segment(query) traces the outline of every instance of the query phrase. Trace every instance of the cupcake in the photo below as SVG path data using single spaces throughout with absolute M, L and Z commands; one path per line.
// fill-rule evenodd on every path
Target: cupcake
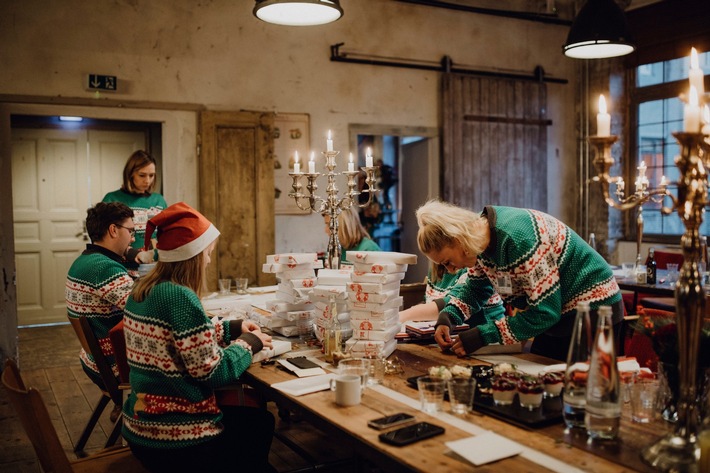
M 518 382 L 517 387 L 518 394 L 521 407 L 530 409 L 531 410 L 540 407 L 545 389 L 542 382 L 538 377 L 526 375 L 521 377 Z
M 452 378 L 452 374 L 450 370 L 445 365 L 439 365 L 441 366 L 436 366 L 429 368 L 428 372 L 429 376 L 443 378 L 444 380 L 448 380 Z
M 468 366 L 460 365 L 454 365 L 450 370 L 452 377 L 459 378 L 468 378 L 472 377 L 472 367 Z
M 556 372 L 545 372 L 540 375 L 540 380 L 542 381 L 544 388 L 544 393 L 545 397 L 554 397 L 559 396 L 562 390 L 564 383 L 564 372 L 554 371 Z
M 497 405 L 511 405 L 516 393 L 516 385 L 515 381 L 507 377 L 499 376 L 494 376 L 491 380 L 491 387 L 494 403 Z

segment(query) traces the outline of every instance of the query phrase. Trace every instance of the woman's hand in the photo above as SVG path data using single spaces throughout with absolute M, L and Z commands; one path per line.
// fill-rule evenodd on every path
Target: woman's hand
M 149 250 L 145 251 L 141 251 L 137 254 L 135 258 L 135 262 L 141 264 L 147 264 L 152 263 L 155 261 L 153 260 L 154 254 L 154 250 Z
M 434 338 L 437 343 L 440 347 L 442 351 L 446 351 L 451 349 L 453 345 L 453 342 L 450 336 L 450 328 L 445 325 L 439 325 L 436 329 Z
M 262 342 L 264 346 L 264 348 L 273 348 L 272 337 L 262 332 L 261 332 L 260 329 L 253 331 L 251 333 L 259 338 Z
M 451 346 L 451 350 L 458 356 L 463 357 L 467 355 L 467 353 L 459 336 L 452 340 L 454 341 L 453 342 Z
M 253 321 L 251 320 L 244 319 L 242 322 L 241 326 L 242 330 L 242 333 L 253 332 L 261 332 L 260 326 Z

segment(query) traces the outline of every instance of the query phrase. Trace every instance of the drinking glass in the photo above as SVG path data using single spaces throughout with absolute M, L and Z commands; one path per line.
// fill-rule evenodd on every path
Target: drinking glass
M 675 263 L 668 263 L 667 266 L 667 278 L 670 285 L 672 286 L 678 281 L 679 275 L 679 265 Z
M 218 284 L 219 282 L 219 293 L 222 295 L 226 295 L 230 293 L 231 289 L 231 279 L 227 278 L 223 279 L 219 279 Z
M 471 410 L 475 393 L 477 383 L 475 378 L 456 377 L 448 380 L 448 390 L 452 413 L 457 414 L 465 414 Z
M 345 375 L 355 375 L 360 376 L 362 389 L 366 387 L 368 380 L 370 369 L 370 365 L 369 367 L 370 360 L 362 358 L 347 358 L 339 361 L 338 366 L 339 373 Z
M 446 381 L 440 377 L 423 376 L 416 379 L 421 403 L 422 411 L 429 414 L 435 414 L 443 410 L 444 398 L 446 387 Z
M 647 423 L 652 421 L 656 414 L 656 397 L 659 390 L 659 380 L 654 378 L 637 378 L 634 383 L 630 385 L 630 398 L 632 414 L 632 421 L 639 423 Z
M 245 294 L 247 293 L 248 283 L 248 278 L 236 278 L 235 280 L 235 284 L 236 292 L 239 294 Z

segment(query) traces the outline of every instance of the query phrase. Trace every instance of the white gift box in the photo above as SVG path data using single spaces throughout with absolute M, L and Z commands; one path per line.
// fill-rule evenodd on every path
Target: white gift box
M 328 303 L 318 301 L 314 303 L 316 314 L 324 317 L 325 318 L 330 318 L 330 304 Z M 349 313 L 350 309 L 349 305 L 346 300 L 341 302 L 336 303 L 336 309 L 339 314 L 345 313 Z
M 272 330 L 284 336 L 288 337 L 297 336 L 298 334 L 298 327 L 294 325 L 290 326 L 288 326 L 276 327 L 272 328 Z
M 353 271 L 355 274 L 360 273 L 388 274 L 397 273 L 405 273 L 408 267 L 408 264 L 380 263 L 354 263 L 354 269 Z
M 302 317 L 312 319 L 315 314 L 315 310 L 310 310 L 306 311 L 290 311 L 285 314 L 285 318 L 290 321 L 297 321 Z
M 312 293 L 308 296 L 310 300 L 315 303 L 323 303 L 328 304 L 330 301 L 330 295 L 320 295 Z M 348 299 L 347 294 L 344 290 L 343 294 L 336 297 L 336 303 L 341 304 L 348 304 Z
M 400 325 L 398 316 L 396 315 L 387 319 L 354 319 L 351 314 L 350 321 L 350 325 L 353 329 L 355 334 L 359 331 L 378 330 L 388 330 L 396 326 L 399 333 Z
M 346 289 L 346 285 L 323 285 L 319 284 L 312 289 L 312 294 L 320 298 L 324 297 L 328 299 L 332 296 L 335 296 L 336 301 L 339 300 L 343 300 L 347 299 Z
M 349 301 L 351 310 L 370 311 L 384 310 L 401 307 L 403 304 L 403 296 L 398 296 L 384 303 L 373 303 L 365 302 Z
M 323 285 L 327 285 L 338 286 L 347 284 L 350 280 L 352 272 L 352 267 L 345 267 L 338 269 L 320 269 L 317 274 L 318 278 L 318 284 Z
M 277 292 L 282 292 L 293 295 L 293 297 L 307 299 L 312 290 L 311 288 L 295 288 L 291 286 L 286 284 L 280 283 L 277 287 Z
M 305 270 L 322 268 L 322 262 L 319 260 L 314 262 L 302 263 L 285 264 L 273 263 L 264 263 L 262 266 L 262 271 L 265 273 L 284 273 L 288 271 L 301 270 Z
M 294 293 L 289 293 L 281 291 L 276 291 L 274 297 L 279 300 L 293 304 L 310 302 L 307 297 L 302 297 L 292 294 Z
M 398 308 L 390 308 L 392 309 L 380 310 L 351 310 L 350 313 L 351 319 L 360 320 L 377 320 L 379 321 L 387 319 L 398 319 L 399 313 Z
M 353 272 L 351 278 L 351 282 L 374 283 L 387 284 L 396 281 L 400 281 L 405 278 L 405 273 L 379 274 L 363 272 Z
M 383 263 L 406 264 L 417 264 L 417 255 L 413 254 L 394 252 L 366 251 L 346 251 L 346 259 L 353 263 Z
M 350 352 L 355 357 L 375 357 L 380 356 L 387 357 L 393 353 L 397 346 L 397 342 L 396 339 L 386 341 L 376 340 L 359 340 L 351 338 L 345 342 L 346 352 Z
M 387 302 L 399 296 L 399 290 L 387 291 L 389 292 L 379 293 L 357 292 L 347 291 L 348 299 L 352 302 L 363 302 L 378 303 L 382 304 Z
M 303 310 L 311 310 L 315 308 L 313 303 L 309 301 L 298 303 L 292 303 L 286 302 L 279 300 L 270 300 L 265 303 L 266 309 L 272 312 L 285 312 Z
M 397 280 L 386 284 L 377 283 L 350 282 L 347 286 L 347 290 L 355 292 L 381 293 L 394 290 L 399 291 L 401 283 Z
M 308 263 L 318 261 L 317 253 L 285 253 L 283 254 L 267 255 L 267 263 L 285 264 L 289 265 L 293 264 Z
M 386 341 L 394 339 L 395 335 L 400 332 L 400 324 L 395 325 L 385 330 L 353 330 L 353 338 L 359 340 L 379 340 Z
M 311 278 L 315 278 L 316 274 L 315 269 L 309 268 L 307 269 L 290 269 L 275 273 L 277 280 L 281 281 L 282 280 L 302 279 Z
M 280 285 L 285 285 L 295 289 L 312 288 L 317 285 L 317 278 L 304 278 L 302 279 L 284 279 L 280 281 Z

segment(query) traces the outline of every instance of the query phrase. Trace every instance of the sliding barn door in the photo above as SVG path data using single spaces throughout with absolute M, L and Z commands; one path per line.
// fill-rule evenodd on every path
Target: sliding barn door
M 275 199 L 273 145 L 273 113 L 247 112 L 203 112 L 200 116 L 200 137 L 201 141 L 200 168 L 200 204 L 202 213 L 222 232 L 212 256 L 212 263 L 208 268 L 208 288 L 216 291 L 218 275 L 222 278 L 248 277 L 250 285 L 262 286 L 276 284 L 273 275 L 262 273 L 262 264 L 266 262 L 266 255 L 275 253 L 275 238 L 274 205 Z
M 442 76 L 443 135 L 444 143 L 442 195 L 445 200 L 476 211 L 489 204 L 529 208 L 545 211 L 547 207 L 547 143 L 546 128 L 551 122 L 546 119 L 546 85 L 540 82 L 498 78 L 489 78 L 449 73 Z

